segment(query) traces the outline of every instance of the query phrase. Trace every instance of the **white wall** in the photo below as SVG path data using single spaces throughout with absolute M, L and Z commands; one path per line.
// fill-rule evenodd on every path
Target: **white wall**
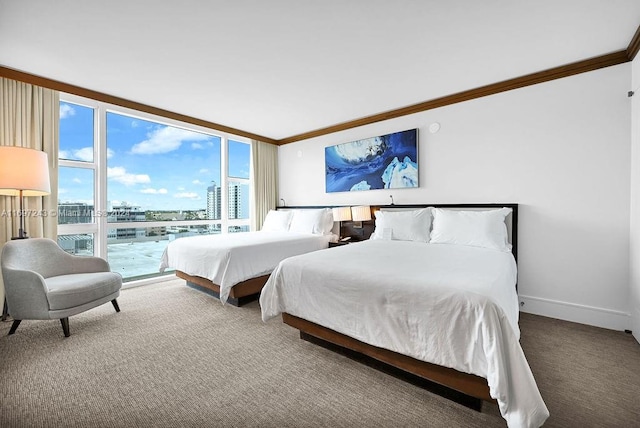
M 631 317 L 631 328 L 636 339 L 640 342 L 640 217 L 640 173 L 640 55 L 638 55 L 632 64 L 632 87 L 635 93 L 631 99 L 632 113 L 631 126 L 632 130 L 631 169 L 631 221 L 630 226 L 631 230 L 630 237 L 631 242 L 630 249 L 630 273 L 631 279 L 630 283 L 631 291 L 630 307 Z
M 388 204 L 392 193 L 396 204 L 423 203 L 515 202 L 521 204 L 519 224 L 519 290 L 525 311 L 615 329 L 630 328 L 629 314 L 630 110 L 627 94 L 631 83 L 631 64 L 625 64 L 421 113 L 282 146 L 279 150 L 279 195 L 290 205 Z M 415 127 L 419 128 L 420 189 L 325 193 L 324 174 L 324 147 Z M 436 134 L 429 134 L 427 126 L 438 121 L 442 129 Z

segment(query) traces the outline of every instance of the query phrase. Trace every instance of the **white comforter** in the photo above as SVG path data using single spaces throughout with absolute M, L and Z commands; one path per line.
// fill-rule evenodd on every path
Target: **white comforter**
M 223 303 L 227 301 L 231 288 L 239 282 L 271 273 L 280 261 L 288 257 L 326 248 L 333 235 L 317 235 L 288 232 L 260 232 L 248 232 L 198 236 L 182 238 L 170 242 L 162 255 L 160 267 L 161 272 L 168 268 L 172 268 L 193 276 L 198 276 L 208 279 L 220 287 L 220 299 Z
M 515 288 L 516 278 L 516 264 L 511 254 L 493 250 L 446 244 L 430 244 L 402 241 L 371 240 L 286 259 L 274 270 L 262 291 L 260 302 L 264 321 L 284 312 L 307 320 L 375 346 L 387 349 L 422 360 L 487 378 L 491 396 L 497 400 L 501 413 L 510 427 L 539 427 L 549 415 L 519 343 L 518 302 Z

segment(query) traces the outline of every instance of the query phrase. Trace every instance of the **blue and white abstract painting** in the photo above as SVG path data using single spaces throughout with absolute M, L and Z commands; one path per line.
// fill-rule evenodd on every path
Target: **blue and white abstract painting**
M 418 186 L 417 129 L 404 131 L 327 147 L 325 149 L 326 192 L 336 192 L 401 188 L 414 188 Z

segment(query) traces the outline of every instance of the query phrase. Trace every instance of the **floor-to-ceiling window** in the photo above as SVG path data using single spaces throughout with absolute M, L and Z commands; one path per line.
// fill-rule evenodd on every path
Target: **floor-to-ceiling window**
M 250 142 L 239 137 L 75 96 L 61 94 L 60 112 L 59 197 L 59 243 L 66 251 L 76 254 L 94 254 L 108 259 L 113 270 L 121 273 L 126 281 L 158 275 L 161 254 L 169 241 L 195 235 L 248 231 L 250 222 L 249 191 Z
M 228 216 L 229 220 L 228 231 L 233 232 L 248 231 L 250 226 L 247 222 L 250 216 L 249 207 L 250 173 L 250 147 L 248 144 L 232 140 L 228 140 L 228 166 L 227 170 L 228 182 Z

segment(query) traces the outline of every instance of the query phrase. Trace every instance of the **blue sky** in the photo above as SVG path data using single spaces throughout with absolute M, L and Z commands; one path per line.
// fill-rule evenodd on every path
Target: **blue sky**
M 207 189 L 213 180 L 219 185 L 221 177 L 220 164 L 220 151 L 221 141 L 219 137 L 190 131 L 145 120 L 108 112 L 107 117 L 107 199 L 113 203 L 126 202 L 131 205 L 140 206 L 144 209 L 175 210 L 205 209 Z M 60 103 L 60 158 L 92 161 L 93 133 L 93 109 L 65 102 Z M 60 168 L 59 197 L 60 202 L 90 202 L 93 195 L 93 175 L 91 171 L 78 168 Z M 229 141 L 229 174 L 234 177 L 249 178 L 250 145 Z M 248 194 L 246 201 L 248 214 Z

